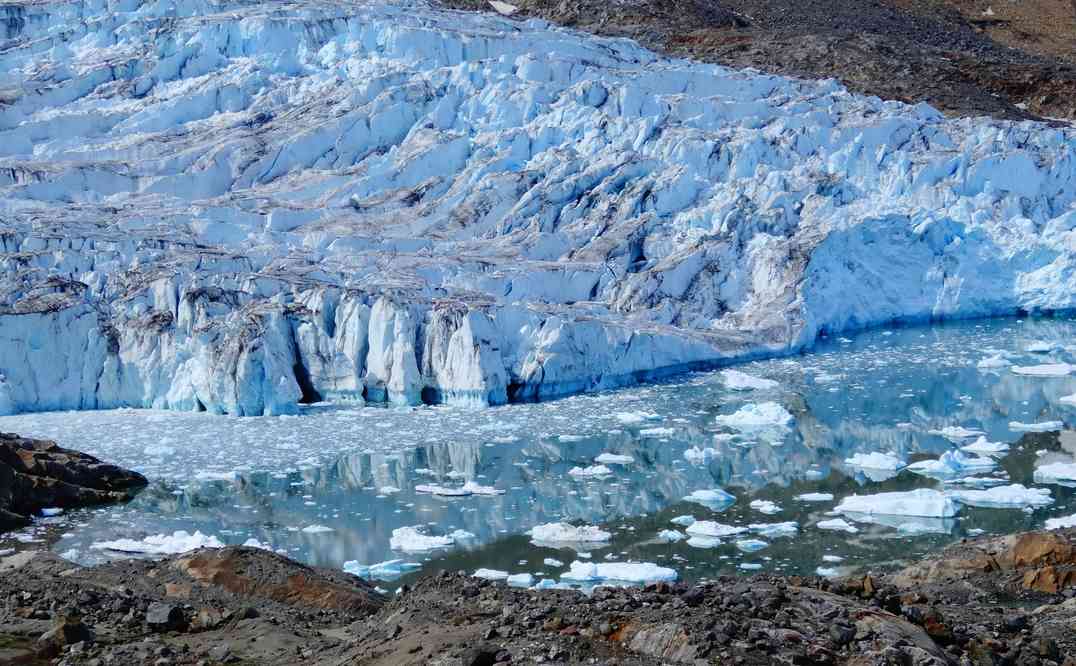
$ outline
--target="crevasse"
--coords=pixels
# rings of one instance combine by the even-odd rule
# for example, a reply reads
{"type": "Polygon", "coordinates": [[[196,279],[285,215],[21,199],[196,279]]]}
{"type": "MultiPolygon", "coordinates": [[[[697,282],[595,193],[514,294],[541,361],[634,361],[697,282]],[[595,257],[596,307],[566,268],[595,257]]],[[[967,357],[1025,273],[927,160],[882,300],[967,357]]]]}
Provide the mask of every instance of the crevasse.
{"type": "Polygon", "coordinates": [[[1076,131],[1029,123],[944,119],[932,109],[852,95],[833,81],[801,81],[659,57],[629,42],[594,38],[543,24],[440,10],[420,2],[97,2],[18,2],[0,7],[0,340],[0,410],[9,411],[149,406],[251,415],[293,413],[301,401],[335,399],[494,404],[621,385],[675,370],[800,349],[822,333],[894,321],[1055,310],[1076,307],[1076,131]]]}

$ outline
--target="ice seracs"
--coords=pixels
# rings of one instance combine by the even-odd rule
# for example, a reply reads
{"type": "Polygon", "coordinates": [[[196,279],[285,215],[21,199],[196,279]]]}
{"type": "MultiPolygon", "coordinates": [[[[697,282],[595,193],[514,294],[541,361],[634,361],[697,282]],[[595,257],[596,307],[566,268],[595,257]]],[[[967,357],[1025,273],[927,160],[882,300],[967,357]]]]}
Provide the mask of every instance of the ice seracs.
{"type": "Polygon", "coordinates": [[[486,405],[609,388],[700,366],[801,349],[823,334],[892,321],[1063,309],[1076,306],[1071,285],[1074,179],[1073,130],[1037,124],[946,118],[933,109],[851,94],[836,82],[796,80],[658,56],[627,40],[602,39],[532,21],[446,11],[427,3],[152,0],[134,5],[66,0],[43,3],[18,1],[0,60],[0,86],[11,91],[0,113],[0,391],[0,411],[149,407],[246,415],[295,414],[302,403],[330,400],[486,405]]]}

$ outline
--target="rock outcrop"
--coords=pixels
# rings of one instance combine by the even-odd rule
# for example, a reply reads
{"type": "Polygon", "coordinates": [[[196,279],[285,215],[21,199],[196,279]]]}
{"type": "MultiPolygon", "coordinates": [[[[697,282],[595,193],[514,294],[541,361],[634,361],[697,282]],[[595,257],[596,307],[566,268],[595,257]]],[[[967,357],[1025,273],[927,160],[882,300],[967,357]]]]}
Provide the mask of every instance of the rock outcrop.
{"type": "Polygon", "coordinates": [[[125,4],[66,1],[3,4],[0,72],[0,375],[0,412],[136,406],[250,415],[293,413],[299,403],[326,399],[493,404],[618,386],[680,370],[802,349],[820,334],[891,322],[1076,308],[1076,130],[981,119],[948,120],[932,109],[853,95],[833,81],[802,81],[664,58],[630,42],[592,37],[536,22],[450,11],[407,0],[392,3],[147,1],[125,4]]]}
{"type": "Polygon", "coordinates": [[[59,447],[55,442],[24,438],[10,433],[0,433],[0,530],[25,525],[44,508],[70,508],[130,500],[136,491],[147,484],[146,478],[140,474],[105,463],[89,455],[59,447]]]}

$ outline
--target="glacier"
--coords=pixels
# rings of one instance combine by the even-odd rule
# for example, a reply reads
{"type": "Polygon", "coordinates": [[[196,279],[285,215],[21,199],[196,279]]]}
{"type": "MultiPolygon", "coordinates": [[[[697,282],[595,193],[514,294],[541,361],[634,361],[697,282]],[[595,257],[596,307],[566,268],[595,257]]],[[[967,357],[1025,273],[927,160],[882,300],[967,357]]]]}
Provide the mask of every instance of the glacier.
{"type": "Polygon", "coordinates": [[[893,322],[1060,310],[1076,307],[1076,131],[1041,124],[943,118],[936,110],[851,94],[835,81],[803,81],[660,57],[629,41],[592,37],[537,21],[449,11],[418,0],[378,2],[155,0],[20,0],[0,6],[0,393],[0,412],[146,407],[243,415],[297,414],[299,404],[324,400],[492,405],[621,386],[674,372],[804,349],[823,334],[893,322]]]}

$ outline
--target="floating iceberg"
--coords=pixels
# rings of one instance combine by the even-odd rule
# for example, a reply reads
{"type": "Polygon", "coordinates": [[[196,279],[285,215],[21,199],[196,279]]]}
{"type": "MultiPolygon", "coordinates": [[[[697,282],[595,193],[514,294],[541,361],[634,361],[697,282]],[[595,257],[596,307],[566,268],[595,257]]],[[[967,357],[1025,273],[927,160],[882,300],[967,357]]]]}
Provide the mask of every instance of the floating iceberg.
{"type": "Polygon", "coordinates": [[[689,535],[715,539],[738,535],[748,531],[747,528],[724,524],[713,521],[697,521],[685,529],[689,535]]]}
{"type": "Polygon", "coordinates": [[[480,568],[473,573],[472,576],[481,579],[495,581],[501,581],[505,580],[509,577],[509,573],[506,571],[484,568],[480,568]]]}
{"type": "Polygon", "coordinates": [[[820,521],[815,525],[819,528],[823,530],[842,531],[853,534],[858,533],[859,529],[842,519],[838,518],[836,519],[832,519],[820,521]]]}
{"type": "Polygon", "coordinates": [[[944,479],[969,474],[988,472],[996,468],[998,463],[993,458],[970,455],[960,450],[944,452],[938,460],[925,460],[910,464],[906,469],[917,474],[944,479]]]}
{"type": "Polygon", "coordinates": [[[735,544],[738,550],[749,553],[761,550],[769,546],[768,542],[757,539],[743,539],[735,541],[735,544]]]}
{"type": "Polygon", "coordinates": [[[913,491],[880,493],[872,495],[854,495],[844,498],[833,511],[843,514],[851,513],[868,515],[913,516],[945,518],[955,516],[959,511],[959,505],[940,491],[928,489],[917,489],[913,491]]]}
{"type": "Polygon", "coordinates": [[[1019,508],[1048,506],[1054,502],[1048,489],[1034,488],[1027,488],[1020,484],[993,487],[986,490],[970,490],[950,491],[946,494],[962,504],[978,507],[997,508],[1019,508]]]}
{"type": "Polygon", "coordinates": [[[931,434],[938,435],[957,442],[970,438],[982,436],[986,434],[981,430],[965,428],[961,426],[948,426],[943,428],[927,431],[931,434]]]}
{"type": "Polygon", "coordinates": [[[309,534],[318,534],[327,533],[335,531],[334,528],[319,524],[308,525],[304,527],[299,531],[309,534]]]}
{"type": "Polygon", "coordinates": [[[828,502],[834,500],[834,495],[827,493],[822,493],[817,492],[813,493],[807,493],[798,495],[795,499],[805,502],[828,502]]]}
{"type": "Polygon", "coordinates": [[[753,571],[761,570],[764,567],[758,563],[742,563],[738,565],[738,568],[742,570],[753,571]]]}
{"type": "Polygon", "coordinates": [[[792,521],[775,523],[757,523],[748,525],[749,530],[763,536],[771,538],[790,536],[797,534],[799,530],[798,522],[792,521]]]}
{"type": "Polygon", "coordinates": [[[514,574],[506,577],[505,581],[508,586],[520,588],[528,588],[534,584],[534,578],[532,574],[526,573],[521,573],[519,574],[514,574]]]}
{"type": "Polygon", "coordinates": [[[1046,364],[1031,366],[1013,366],[1010,370],[1014,373],[1021,375],[1040,377],[1064,377],[1076,371],[1076,365],[1061,363],[1059,364],[1046,364]]]}
{"type": "Polygon", "coordinates": [[[1056,530],[1061,529],[1076,528],[1076,514],[1074,514],[1069,516],[1046,519],[1044,527],[1048,530],[1056,530]]]}
{"type": "Polygon", "coordinates": [[[390,546],[392,550],[413,553],[418,553],[452,547],[455,543],[455,538],[451,536],[433,536],[425,534],[416,527],[402,527],[393,530],[390,540],[390,546]]]}
{"type": "Polygon", "coordinates": [[[684,533],[674,530],[660,530],[657,535],[657,540],[667,543],[675,543],[688,538],[684,533]]]}
{"type": "Polygon", "coordinates": [[[1035,469],[1033,477],[1036,482],[1043,483],[1069,483],[1076,482],[1076,463],[1056,462],[1043,465],[1035,469]]]}
{"type": "Polygon", "coordinates": [[[1013,363],[1000,354],[999,354],[982,359],[978,362],[977,367],[984,370],[999,369],[1009,367],[1013,363]]]}
{"type": "Polygon", "coordinates": [[[896,455],[878,452],[872,452],[870,453],[857,453],[850,458],[845,459],[845,464],[853,467],[871,469],[894,471],[902,469],[905,465],[905,461],[896,455]]]}
{"type": "Polygon", "coordinates": [[[606,466],[600,465],[589,466],[585,468],[577,467],[573,467],[569,472],[570,475],[577,478],[596,478],[605,477],[613,474],[613,470],[606,466]]]}
{"type": "Polygon", "coordinates": [[[740,391],[757,390],[771,390],[776,389],[780,386],[778,382],[764,378],[760,378],[735,370],[724,370],[721,374],[726,388],[730,390],[740,391]]]}
{"type": "Polygon", "coordinates": [[[588,525],[578,526],[559,522],[539,525],[531,529],[529,533],[535,545],[550,545],[555,546],[577,544],[600,544],[612,540],[612,534],[597,527],[588,525]]]}
{"type": "Polygon", "coordinates": [[[93,543],[90,549],[154,555],[165,555],[178,554],[202,548],[222,548],[226,545],[214,536],[207,536],[198,531],[192,534],[185,531],[175,531],[172,535],[162,534],[147,536],[140,540],[135,540],[127,538],[93,543]]]}
{"type": "Polygon", "coordinates": [[[732,414],[715,416],[715,421],[719,424],[741,432],[772,439],[782,437],[791,427],[795,420],[792,414],[779,404],[774,402],[761,403],[745,405],[732,414]]]}
{"type": "Polygon", "coordinates": [[[561,567],[565,565],[562,561],[552,558],[544,558],[543,563],[545,566],[552,567],[561,567]]]}
{"type": "Polygon", "coordinates": [[[394,559],[370,565],[363,565],[354,560],[345,562],[342,569],[347,573],[366,579],[389,581],[395,580],[410,572],[421,568],[421,564],[409,562],[401,559],[394,559]]]}
{"type": "Polygon", "coordinates": [[[623,424],[628,425],[633,425],[642,423],[653,420],[661,420],[660,416],[654,413],[639,411],[641,412],[619,412],[614,414],[614,417],[623,424]]]}
{"type": "Polygon", "coordinates": [[[605,465],[609,464],[626,465],[634,463],[634,457],[627,455],[623,455],[605,452],[595,457],[594,462],[605,465]]]}
{"type": "Polygon", "coordinates": [[[961,451],[982,455],[998,455],[1007,453],[1010,449],[1010,444],[1002,442],[991,442],[987,440],[985,436],[980,436],[975,442],[961,447],[961,451]]]}
{"type": "Polygon", "coordinates": [[[1051,421],[1035,423],[1025,423],[1012,421],[1008,425],[1009,429],[1015,432],[1033,432],[1037,433],[1059,431],[1065,428],[1063,421],[1051,421]]]}
{"type": "Polygon", "coordinates": [[[684,497],[682,500],[701,504],[715,511],[721,511],[735,503],[736,498],[731,494],[721,489],[707,489],[703,490],[697,490],[684,497]]]}
{"type": "Polygon", "coordinates": [[[778,513],[783,509],[772,501],[762,500],[754,500],[750,502],[749,507],[766,515],[772,515],[778,513]]]}
{"type": "Polygon", "coordinates": [[[675,570],[650,563],[623,563],[613,562],[597,563],[574,561],[570,566],[569,571],[561,575],[561,581],[578,583],[633,584],[645,584],[657,582],[674,582],[678,576],[675,570]]]}
{"type": "Polygon", "coordinates": [[[816,575],[823,577],[829,578],[836,577],[840,575],[840,570],[836,568],[818,566],[815,571],[816,575]]]}
{"type": "Polygon", "coordinates": [[[677,525],[685,527],[692,525],[696,520],[693,516],[687,515],[681,515],[683,516],[678,516],[671,519],[670,522],[677,525]]]}

